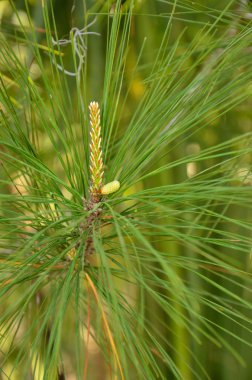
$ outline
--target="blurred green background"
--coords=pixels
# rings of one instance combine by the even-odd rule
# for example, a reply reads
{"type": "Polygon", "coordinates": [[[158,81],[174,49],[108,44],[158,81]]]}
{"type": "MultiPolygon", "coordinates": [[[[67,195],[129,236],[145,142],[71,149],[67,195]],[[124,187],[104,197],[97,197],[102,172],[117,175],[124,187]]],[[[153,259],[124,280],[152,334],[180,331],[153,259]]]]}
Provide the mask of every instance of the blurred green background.
{"type": "MultiPolygon", "coordinates": [[[[171,1],[136,0],[130,36],[130,48],[126,62],[123,89],[119,99],[119,104],[124,104],[124,93],[128,93],[121,121],[119,134],[123,132],[149,84],[143,78],[151,74],[152,64],[156,57],[167,25],[167,21],[175,3],[171,1]],[[137,63],[144,40],[145,45],[138,70],[132,81],[132,73],[137,63]]],[[[96,21],[91,29],[100,35],[90,35],[88,39],[87,62],[87,80],[86,84],[87,102],[93,99],[102,99],[108,34],[105,20],[109,23],[113,19],[114,1],[57,0],[52,1],[58,38],[69,38],[69,30],[74,27],[83,28],[88,17],[89,22],[96,17],[96,21]]],[[[204,317],[223,327],[223,336],[239,353],[245,362],[241,364],[223,347],[219,347],[204,339],[200,345],[190,340],[183,328],[177,332],[179,339],[186,342],[189,350],[184,352],[185,357],[189,357],[192,350],[212,380],[250,380],[252,376],[251,348],[225,334],[225,328],[240,336],[239,327],[213,311],[206,309],[204,317]]],[[[165,157],[163,164],[169,161],[176,161],[185,154],[192,154],[252,130],[252,102],[250,98],[223,115],[220,113],[210,117],[207,127],[180,137],[180,144],[165,157]]],[[[36,32],[38,42],[43,46],[47,45],[44,29],[45,28],[40,0],[14,1],[18,14],[14,13],[9,1],[2,0],[0,4],[0,20],[3,34],[22,61],[30,68],[30,75],[35,82],[40,84],[40,69],[34,62],[30,51],[23,43],[17,27],[20,21],[29,28],[27,6],[36,32]]],[[[179,48],[175,54],[182,54],[187,50],[190,43],[197,33],[217,18],[230,2],[222,0],[178,1],[172,27],[169,44],[173,46],[179,38],[179,48]]],[[[236,33],[236,29],[249,22],[252,14],[252,4],[248,1],[233,1],[213,36],[206,38],[205,45],[209,44],[220,35],[236,33]]],[[[213,158],[211,162],[188,162],[173,169],[155,176],[155,185],[179,183],[194,176],[208,167],[219,163],[218,159],[213,158]]],[[[91,369],[89,373],[90,379],[105,380],[111,377],[104,375],[104,365],[96,344],[92,339],[89,345],[91,369]]],[[[237,181],[246,176],[246,186],[252,186],[251,161],[251,154],[244,156],[238,167],[232,169],[237,172],[237,181]]],[[[251,219],[249,209],[232,206],[227,211],[228,215],[244,220],[251,219]]],[[[251,257],[233,252],[233,260],[240,263],[240,267],[250,272],[252,268],[251,257]]],[[[49,145],[41,130],[41,148],[45,162],[52,166],[49,145]]],[[[205,288],[205,292],[218,292],[208,284],[202,285],[199,279],[192,275],[184,280],[205,288]]],[[[68,70],[73,70],[73,61],[70,47],[65,47],[64,64],[68,70]]],[[[12,92],[15,107],[22,107],[19,103],[19,90],[10,82],[9,87],[12,92]]],[[[184,375],[184,380],[194,380],[194,375],[183,366],[183,360],[178,364],[184,375]]],[[[181,69],[185,71],[197,61],[198,57],[196,53],[189,58],[181,69]]],[[[68,83],[73,101],[77,99],[75,82],[68,78],[68,83]]],[[[252,302],[252,294],[243,294],[243,288],[237,289],[234,284],[234,292],[252,302]]],[[[137,184],[138,188],[153,186],[153,179],[147,179],[137,184]]],[[[225,276],[220,280],[219,273],[217,280],[214,271],[208,276],[225,286],[225,276]]],[[[156,244],[167,244],[166,248],[175,250],[179,256],[181,247],[169,247],[170,242],[156,244]]],[[[48,53],[46,49],[42,54],[45,65],[49,65],[48,53]]],[[[155,314],[161,313],[159,317],[162,321],[162,310],[156,305],[150,305],[150,308],[157,308],[155,314]]],[[[195,66],[194,74],[202,70],[204,63],[195,66]]],[[[128,0],[122,6],[121,11],[127,13],[128,0]]],[[[223,246],[222,253],[228,254],[230,248],[223,246]]],[[[75,380],[70,370],[67,380],[75,380]]],[[[167,371],[167,380],[173,379],[173,375],[167,371]]],[[[74,123],[75,115],[71,113],[70,118],[74,123]]],[[[0,379],[5,379],[4,375],[0,373],[0,379]]],[[[182,349],[179,341],[178,350],[182,349]]],[[[66,356],[66,363],[71,360],[66,356]]],[[[247,315],[251,317],[251,310],[247,315]]],[[[159,365],[163,365],[161,359],[159,365]]],[[[132,374],[132,380],[136,379],[132,374]]],[[[57,167],[56,161],[53,165],[57,167]]]]}

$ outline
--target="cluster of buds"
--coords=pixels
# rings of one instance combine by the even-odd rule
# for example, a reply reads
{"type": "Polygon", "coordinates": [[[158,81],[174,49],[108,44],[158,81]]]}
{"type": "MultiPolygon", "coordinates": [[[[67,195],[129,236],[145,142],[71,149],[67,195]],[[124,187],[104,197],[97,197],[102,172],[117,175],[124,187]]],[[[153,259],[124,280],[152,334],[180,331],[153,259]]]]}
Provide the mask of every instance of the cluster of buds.
{"type": "Polygon", "coordinates": [[[89,106],[90,118],[90,163],[89,167],[90,171],[91,181],[90,190],[89,188],[91,201],[97,203],[100,199],[102,195],[106,195],[116,192],[120,187],[120,183],[116,180],[111,182],[104,185],[103,184],[104,171],[103,166],[102,140],[101,137],[100,112],[99,104],[96,102],[91,102],[89,106]]]}
{"type": "Polygon", "coordinates": [[[102,186],[103,182],[103,177],[104,173],[103,166],[103,157],[101,142],[101,132],[100,117],[100,113],[99,104],[96,102],[91,102],[89,106],[90,116],[90,167],[89,165],[91,179],[90,192],[91,197],[94,201],[99,199],[100,195],[100,190],[102,186]]]}

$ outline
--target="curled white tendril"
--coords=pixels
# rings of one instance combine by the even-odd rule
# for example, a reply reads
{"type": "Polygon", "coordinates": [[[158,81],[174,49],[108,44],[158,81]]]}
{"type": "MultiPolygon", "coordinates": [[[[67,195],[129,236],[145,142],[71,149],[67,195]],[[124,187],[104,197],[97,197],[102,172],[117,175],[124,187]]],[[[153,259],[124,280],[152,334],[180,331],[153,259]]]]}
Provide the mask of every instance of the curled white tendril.
{"type": "Polygon", "coordinates": [[[89,34],[96,35],[100,35],[99,33],[93,32],[88,32],[87,29],[96,22],[96,17],[94,20],[82,29],[78,29],[77,27],[73,27],[70,31],[70,36],[72,33],[73,37],[71,41],[71,39],[67,39],[55,40],[52,36],[52,42],[53,46],[64,46],[70,44],[73,39],[73,48],[78,60],[78,64],[77,71],[75,72],[69,71],[65,69],[59,64],[56,61],[54,57],[53,58],[53,62],[57,67],[60,70],[66,74],[70,76],[77,76],[80,74],[81,68],[84,62],[86,57],[87,47],[84,40],[84,36],[89,34]]]}

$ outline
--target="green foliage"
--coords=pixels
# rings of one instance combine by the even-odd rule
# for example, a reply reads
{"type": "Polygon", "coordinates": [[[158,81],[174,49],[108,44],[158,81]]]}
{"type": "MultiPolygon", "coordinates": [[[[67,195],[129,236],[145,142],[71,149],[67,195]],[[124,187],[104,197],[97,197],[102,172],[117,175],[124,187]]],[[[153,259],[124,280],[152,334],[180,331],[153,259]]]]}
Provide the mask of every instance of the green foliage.
{"type": "Polygon", "coordinates": [[[75,26],[80,28],[96,20],[85,32],[99,32],[100,36],[70,32],[69,43],[52,43],[61,39],[66,30],[56,27],[61,23],[53,2],[23,2],[19,8],[14,4],[3,12],[0,57],[1,77],[0,95],[1,117],[0,140],[0,300],[0,345],[1,379],[172,379],[248,379],[251,375],[251,249],[252,140],[251,115],[251,44],[252,28],[247,4],[238,7],[235,2],[214,2],[152,1],[101,2],[75,1],[71,14],[75,26]],[[100,102],[105,183],[119,179],[121,186],[118,192],[105,196],[90,210],[84,203],[89,200],[90,175],[89,168],[89,128],[88,105],[93,99],[100,102]],[[94,252],[84,254],[91,238],[94,252]]]}

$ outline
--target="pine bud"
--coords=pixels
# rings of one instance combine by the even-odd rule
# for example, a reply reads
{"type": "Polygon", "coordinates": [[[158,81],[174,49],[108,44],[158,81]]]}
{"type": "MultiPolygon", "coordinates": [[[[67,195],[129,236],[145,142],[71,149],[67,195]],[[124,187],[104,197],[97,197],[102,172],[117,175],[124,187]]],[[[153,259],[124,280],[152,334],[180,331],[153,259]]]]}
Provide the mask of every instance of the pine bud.
{"type": "Polygon", "coordinates": [[[102,185],[104,171],[103,170],[102,148],[101,145],[101,134],[100,117],[100,113],[99,104],[96,102],[91,102],[89,106],[90,116],[90,165],[89,165],[91,177],[91,181],[90,192],[91,196],[97,196],[100,192],[102,185]]]}
{"type": "Polygon", "coordinates": [[[102,187],[100,191],[100,192],[102,195],[106,195],[116,192],[118,189],[119,191],[120,186],[120,182],[116,180],[113,181],[108,183],[103,186],[102,187]]]}

